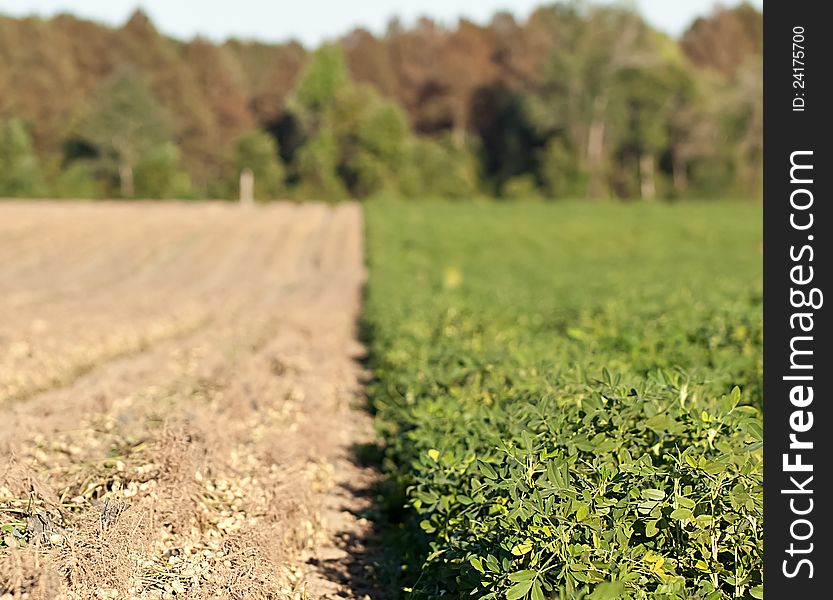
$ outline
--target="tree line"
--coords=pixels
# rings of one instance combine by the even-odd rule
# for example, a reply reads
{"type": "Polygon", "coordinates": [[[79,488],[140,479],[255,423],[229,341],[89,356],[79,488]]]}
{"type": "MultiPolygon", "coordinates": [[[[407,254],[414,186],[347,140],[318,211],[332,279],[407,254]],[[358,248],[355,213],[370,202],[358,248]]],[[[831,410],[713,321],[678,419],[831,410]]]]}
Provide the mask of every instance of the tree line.
{"type": "Polygon", "coordinates": [[[310,52],[298,43],[277,44],[232,40],[217,45],[201,39],[183,43],[160,34],[144,13],[136,12],[122,28],[111,28],[64,14],[50,19],[0,17],[0,196],[191,198],[233,198],[242,168],[254,171],[256,198],[362,198],[383,193],[412,197],[466,197],[486,195],[510,199],[759,197],[762,177],[762,15],[750,4],[718,9],[694,22],[678,40],[653,29],[633,10],[619,5],[601,6],[578,1],[542,6],[524,20],[500,12],[485,26],[462,20],[451,29],[425,18],[408,28],[393,20],[382,36],[360,29],[310,52]]]}

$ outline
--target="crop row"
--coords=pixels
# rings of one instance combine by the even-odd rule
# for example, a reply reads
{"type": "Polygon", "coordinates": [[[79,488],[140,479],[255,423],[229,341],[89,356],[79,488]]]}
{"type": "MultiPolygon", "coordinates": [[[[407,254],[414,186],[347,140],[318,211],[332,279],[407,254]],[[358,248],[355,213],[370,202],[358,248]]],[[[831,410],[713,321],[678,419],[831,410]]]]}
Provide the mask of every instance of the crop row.
{"type": "Polygon", "coordinates": [[[402,584],[412,597],[551,598],[703,599],[762,598],[762,506],[760,209],[740,204],[672,206],[480,205],[375,203],[367,211],[370,276],[364,326],[375,377],[368,390],[384,441],[390,539],[397,539],[402,558],[402,584]]]}

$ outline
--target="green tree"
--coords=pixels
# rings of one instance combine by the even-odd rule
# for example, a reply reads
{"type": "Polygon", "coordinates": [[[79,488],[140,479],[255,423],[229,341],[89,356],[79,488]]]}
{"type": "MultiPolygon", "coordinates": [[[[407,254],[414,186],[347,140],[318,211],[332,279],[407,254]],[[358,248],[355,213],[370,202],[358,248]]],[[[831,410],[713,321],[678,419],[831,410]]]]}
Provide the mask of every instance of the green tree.
{"type": "Polygon", "coordinates": [[[538,167],[543,184],[545,195],[551,199],[574,197],[580,197],[584,192],[586,185],[586,178],[580,169],[578,157],[567,144],[567,140],[562,136],[553,136],[538,155],[538,167]]]}
{"type": "Polygon", "coordinates": [[[613,175],[613,182],[620,196],[653,200],[658,196],[657,157],[669,143],[667,126],[669,116],[668,111],[675,88],[675,74],[661,67],[623,69],[616,79],[610,111],[610,136],[618,163],[613,175]]]}
{"type": "Polygon", "coordinates": [[[339,200],[348,196],[347,191],[338,173],[339,157],[339,149],[337,140],[330,129],[323,129],[305,142],[298,152],[296,158],[296,168],[300,183],[298,193],[303,198],[307,198],[331,200],[339,200]]]}
{"type": "Polygon", "coordinates": [[[319,115],[325,113],[332,105],[339,91],[349,83],[349,77],[343,51],[336,45],[329,44],[321,47],[312,55],[301,77],[299,85],[295,88],[294,97],[296,102],[308,114],[319,115]]]}
{"type": "Polygon", "coordinates": [[[533,174],[524,174],[512,178],[506,181],[503,186],[501,192],[501,197],[510,200],[541,200],[541,195],[540,190],[533,174]]]}
{"type": "Polygon", "coordinates": [[[144,153],[135,166],[136,193],[138,197],[159,199],[188,197],[192,194],[191,182],[187,172],[182,168],[179,149],[170,141],[153,147],[144,153]]]}
{"type": "Polygon", "coordinates": [[[438,141],[426,138],[416,138],[409,144],[405,165],[400,175],[401,190],[406,196],[415,198],[428,197],[456,199],[469,199],[478,192],[478,173],[476,156],[469,149],[456,147],[451,139],[438,141]]]}
{"type": "Polygon", "coordinates": [[[354,150],[347,160],[345,167],[352,177],[351,193],[362,198],[382,191],[398,193],[400,189],[399,177],[406,157],[407,146],[413,136],[404,114],[400,108],[391,102],[377,100],[376,105],[371,108],[363,121],[356,123],[354,150]]]}
{"type": "Polygon", "coordinates": [[[555,136],[563,138],[562,146],[574,154],[576,161],[567,177],[573,181],[586,181],[585,196],[592,198],[607,196],[610,192],[610,176],[616,155],[616,149],[611,129],[617,111],[624,111],[614,90],[614,84],[623,71],[633,71],[657,62],[651,36],[652,32],[638,14],[623,6],[605,7],[586,5],[580,2],[551,6],[542,17],[555,41],[541,80],[525,97],[524,106],[528,119],[541,137],[548,139],[555,136]]]}
{"type": "Polygon", "coordinates": [[[264,132],[255,130],[242,133],[238,138],[235,144],[234,155],[235,177],[233,185],[237,184],[237,178],[244,169],[251,169],[254,175],[254,190],[255,198],[259,200],[273,199],[283,193],[285,186],[285,170],[280,158],[278,144],[272,136],[264,132]]]}
{"type": "Polygon", "coordinates": [[[90,164],[86,161],[79,160],[71,163],[61,170],[54,179],[52,186],[55,196],[61,198],[84,199],[95,199],[104,196],[102,183],[96,179],[90,164]]]}
{"type": "Polygon", "coordinates": [[[350,85],[343,53],[339,47],[332,45],[324,45],[311,56],[289,101],[289,112],[300,125],[302,141],[293,158],[293,178],[297,183],[297,194],[304,198],[335,200],[347,197],[347,190],[339,174],[342,157],[341,144],[353,126],[355,118],[351,115],[338,117],[334,114],[337,96],[350,85]],[[347,132],[339,131],[346,128],[347,132]]]}
{"type": "Polygon", "coordinates": [[[33,151],[31,139],[23,123],[17,119],[13,119],[6,122],[0,122],[0,196],[15,197],[40,195],[43,188],[41,174],[37,159],[33,151]]]}
{"type": "Polygon", "coordinates": [[[302,195],[336,200],[349,194],[355,197],[364,197],[384,191],[398,193],[400,189],[400,172],[404,164],[406,149],[413,136],[405,112],[392,102],[382,99],[378,92],[366,85],[357,85],[350,81],[341,49],[334,46],[325,46],[313,55],[295,92],[291,107],[305,131],[305,142],[296,155],[293,167],[302,195]]]}
{"type": "Polygon", "coordinates": [[[169,119],[156,102],[148,86],[141,77],[131,72],[121,72],[104,85],[96,99],[74,128],[73,137],[76,143],[88,147],[99,172],[108,179],[118,181],[121,197],[133,197],[135,193],[134,170],[144,156],[170,141],[169,119]]]}

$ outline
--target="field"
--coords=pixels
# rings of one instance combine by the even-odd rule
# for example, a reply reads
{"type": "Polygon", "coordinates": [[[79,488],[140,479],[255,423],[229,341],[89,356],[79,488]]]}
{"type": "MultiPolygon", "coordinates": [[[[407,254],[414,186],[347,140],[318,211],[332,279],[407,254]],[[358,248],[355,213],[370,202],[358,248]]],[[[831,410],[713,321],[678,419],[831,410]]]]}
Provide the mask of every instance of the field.
{"type": "Polygon", "coordinates": [[[413,597],[660,599],[762,598],[761,328],[761,207],[739,203],[667,205],[371,203],[366,210],[369,280],[363,327],[374,377],[367,389],[385,445],[383,466],[390,479],[385,494],[391,543],[401,551],[405,585],[413,597]]]}
{"type": "Polygon", "coordinates": [[[8,459],[0,469],[0,598],[381,598],[390,586],[413,598],[656,600],[762,598],[761,359],[761,208],[731,202],[673,204],[406,202],[374,200],[366,204],[237,206],[206,203],[0,203],[0,449],[8,459]]]}
{"type": "Polygon", "coordinates": [[[361,485],[370,475],[350,461],[350,445],[368,436],[367,422],[351,406],[359,389],[359,348],[355,334],[363,282],[362,215],[357,205],[277,205],[249,210],[212,204],[66,204],[0,202],[0,447],[5,458],[0,469],[0,597],[130,598],[135,597],[244,598],[343,597],[338,582],[305,563],[310,556],[330,558],[332,572],[347,551],[337,544],[337,534],[362,528],[343,508],[361,509],[339,491],[342,483],[361,485]]]}

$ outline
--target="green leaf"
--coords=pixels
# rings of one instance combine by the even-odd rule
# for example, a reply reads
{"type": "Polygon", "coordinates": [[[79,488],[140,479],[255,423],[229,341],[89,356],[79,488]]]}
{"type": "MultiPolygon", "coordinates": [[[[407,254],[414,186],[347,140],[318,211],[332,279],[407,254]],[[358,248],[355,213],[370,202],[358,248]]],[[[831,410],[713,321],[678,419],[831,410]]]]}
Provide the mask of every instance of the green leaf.
{"type": "Polygon", "coordinates": [[[674,510],[671,514],[671,518],[676,519],[682,521],[686,521],[690,519],[693,515],[692,511],[688,508],[681,507],[674,510]]]}
{"type": "Polygon", "coordinates": [[[478,460],[478,468],[483,475],[488,478],[494,480],[498,479],[498,475],[491,465],[480,460],[478,460]]]}
{"type": "Polygon", "coordinates": [[[645,488],[647,489],[642,490],[642,496],[648,500],[659,501],[665,499],[665,494],[662,490],[650,488],[645,488]]]}
{"type": "Polygon", "coordinates": [[[692,500],[683,496],[677,496],[676,501],[679,505],[685,508],[694,509],[697,504],[692,500]]]}
{"type": "Polygon", "coordinates": [[[486,573],[483,566],[482,561],[479,557],[475,556],[469,557],[469,562],[477,571],[481,573],[486,573]]]}
{"type": "Polygon", "coordinates": [[[696,516],[696,522],[699,527],[704,528],[711,526],[713,519],[711,515],[705,514],[696,516]]]}
{"type": "Polygon", "coordinates": [[[599,584],[588,598],[588,600],[618,600],[625,593],[625,585],[620,581],[616,581],[614,582],[606,582],[599,584]]]}
{"type": "Polygon", "coordinates": [[[758,600],[762,600],[764,596],[763,593],[763,586],[761,585],[750,589],[750,594],[754,598],[758,600]]]}
{"type": "Polygon", "coordinates": [[[523,570],[515,572],[509,575],[509,579],[513,582],[519,582],[528,580],[533,579],[537,576],[537,572],[533,570],[523,570]]]}
{"type": "Polygon", "coordinates": [[[435,531],[435,527],[431,524],[429,520],[422,520],[419,524],[421,528],[422,529],[428,533],[431,533],[435,531]]]}
{"type": "Polygon", "coordinates": [[[741,393],[739,388],[735,386],[730,394],[722,396],[719,401],[719,406],[723,415],[728,415],[736,408],[740,401],[741,397],[741,393]]]}
{"type": "Polygon", "coordinates": [[[525,596],[529,592],[533,585],[533,581],[529,580],[520,582],[511,587],[507,592],[506,600],[517,600],[525,596]]]}
{"type": "Polygon", "coordinates": [[[546,600],[540,583],[541,582],[535,581],[533,585],[532,592],[532,600],[546,600]]]}
{"type": "Polygon", "coordinates": [[[530,552],[533,546],[532,540],[527,540],[517,544],[511,549],[511,553],[516,556],[521,556],[526,554],[530,552]]]}
{"type": "Polygon", "coordinates": [[[763,439],[763,429],[761,423],[757,421],[749,421],[746,425],[747,432],[751,434],[755,442],[761,442],[763,439]]]}

